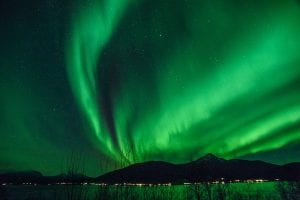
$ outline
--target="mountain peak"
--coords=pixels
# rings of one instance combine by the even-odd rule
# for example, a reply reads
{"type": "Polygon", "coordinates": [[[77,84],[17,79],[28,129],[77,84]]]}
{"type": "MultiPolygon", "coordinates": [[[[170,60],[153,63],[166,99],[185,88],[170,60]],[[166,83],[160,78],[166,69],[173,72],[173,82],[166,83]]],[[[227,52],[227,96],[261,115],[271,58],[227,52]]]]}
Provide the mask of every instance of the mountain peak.
{"type": "Polygon", "coordinates": [[[221,161],[225,161],[225,159],[220,158],[215,155],[211,153],[209,153],[205,155],[196,161],[197,162],[210,162],[221,161]]]}
{"type": "Polygon", "coordinates": [[[215,159],[220,159],[218,157],[211,153],[209,153],[204,156],[201,158],[215,159]]]}

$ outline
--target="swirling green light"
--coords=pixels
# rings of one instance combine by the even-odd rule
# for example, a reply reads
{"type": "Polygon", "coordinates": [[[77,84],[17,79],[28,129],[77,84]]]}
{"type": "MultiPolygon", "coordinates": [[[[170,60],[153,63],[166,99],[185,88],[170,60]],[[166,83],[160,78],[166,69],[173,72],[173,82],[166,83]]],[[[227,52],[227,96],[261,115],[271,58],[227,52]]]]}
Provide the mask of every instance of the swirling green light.
{"type": "Polygon", "coordinates": [[[106,146],[101,149],[105,152],[112,155],[114,154],[114,149],[113,144],[109,135],[105,129],[105,125],[101,124],[101,117],[99,111],[99,107],[97,103],[97,97],[98,93],[96,85],[96,76],[95,71],[97,70],[98,62],[98,58],[111,36],[125,8],[128,3],[127,0],[110,0],[106,1],[91,1],[82,3],[76,10],[80,13],[74,17],[71,32],[71,37],[68,42],[67,49],[67,64],[71,85],[75,95],[81,107],[92,127],[94,134],[96,134],[101,146],[106,146]]]}
{"type": "Polygon", "coordinates": [[[164,3],[154,2],[152,7],[150,1],[140,1],[136,9],[130,9],[131,13],[124,15],[126,7],[130,7],[127,0],[106,0],[79,6],[79,14],[74,17],[70,40],[67,46],[67,55],[69,77],[75,95],[97,138],[96,145],[103,152],[118,160],[131,143],[138,160],[155,159],[163,159],[171,161],[185,161],[191,157],[195,158],[204,153],[215,153],[225,157],[235,157],[280,148],[300,139],[299,130],[295,124],[299,124],[300,114],[299,109],[300,95],[296,92],[299,86],[300,64],[300,20],[300,9],[297,1],[283,1],[255,3],[251,2],[237,4],[217,1],[177,1],[174,6],[170,0],[164,3]],[[101,104],[100,96],[109,102],[109,117],[101,111],[107,108],[101,104]],[[149,13],[138,13],[143,6],[153,8],[149,13]],[[115,130],[115,136],[109,127],[115,130]],[[279,89],[286,92],[278,93],[279,89]],[[295,83],[294,88],[288,88],[295,83]],[[142,52],[140,56],[136,51],[142,52]],[[105,70],[97,70],[98,67],[105,70]]]}

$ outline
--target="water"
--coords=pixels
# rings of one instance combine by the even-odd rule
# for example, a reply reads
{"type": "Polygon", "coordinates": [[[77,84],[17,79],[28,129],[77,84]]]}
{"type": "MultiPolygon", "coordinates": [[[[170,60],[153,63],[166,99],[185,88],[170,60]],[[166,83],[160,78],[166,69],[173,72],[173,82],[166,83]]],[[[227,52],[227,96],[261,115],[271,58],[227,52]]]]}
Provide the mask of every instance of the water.
{"type": "Polygon", "coordinates": [[[17,186],[11,185],[2,186],[0,192],[0,199],[17,200],[33,200],[37,199],[46,200],[69,200],[110,199],[134,200],[137,199],[141,200],[170,199],[170,200],[179,199],[185,200],[189,199],[264,199],[273,200],[280,199],[278,188],[275,182],[264,182],[262,183],[242,183],[220,184],[177,185],[167,186],[114,186],[86,185],[48,185],[44,186],[40,185],[32,186],[34,185],[21,185],[17,186]]]}

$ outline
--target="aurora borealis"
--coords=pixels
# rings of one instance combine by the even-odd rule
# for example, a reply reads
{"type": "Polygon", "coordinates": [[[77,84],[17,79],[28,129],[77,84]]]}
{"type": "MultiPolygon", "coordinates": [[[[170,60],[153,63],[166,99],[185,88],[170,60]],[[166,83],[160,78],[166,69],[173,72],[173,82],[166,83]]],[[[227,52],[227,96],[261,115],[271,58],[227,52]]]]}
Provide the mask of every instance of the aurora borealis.
{"type": "Polygon", "coordinates": [[[99,175],[102,163],[110,162],[109,169],[114,169],[114,163],[130,163],[151,160],[163,160],[176,163],[194,160],[207,153],[213,153],[225,158],[238,158],[260,159],[276,163],[300,161],[300,2],[296,0],[231,1],[219,0],[111,0],[67,1],[50,0],[42,2],[1,2],[1,34],[0,85],[1,103],[0,128],[0,169],[35,169],[47,174],[56,174],[62,170],[63,161],[70,151],[84,155],[86,163],[86,170],[89,175],[99,175]]]}

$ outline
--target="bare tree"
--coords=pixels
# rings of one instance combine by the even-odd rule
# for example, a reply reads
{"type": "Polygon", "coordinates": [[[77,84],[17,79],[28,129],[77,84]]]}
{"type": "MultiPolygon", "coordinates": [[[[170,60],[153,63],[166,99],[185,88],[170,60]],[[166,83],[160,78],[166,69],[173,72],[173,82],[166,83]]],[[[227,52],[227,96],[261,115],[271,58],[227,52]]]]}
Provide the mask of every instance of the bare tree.
{"type": "Polygon", "coordinates": [[[280,181],[276,183],[276,189],[279,194],[281,198],[281,199],[286,200],[296,200],[300,199],[300,182],[282,182],[280,181]]]}
{"type": "Polygon", "coordinates": [[[216,197],[215,199],[223,200],[227,199],[231,199],[231,195],[230,184],[228,183],[219,183],[215,185],[215,192],[216,197]]]}
{"type": "Polygon", "coordinates": [[[111,188],[109,186],[105,185],[101,186],[100,186],[95,195],[95,199],[98,200],[108,200],[113,199],[111,195],[111,190],[110,190],[111,188]]]}
{"type": "Polygon", "coordinates": [[[189,191],[191,191],[194,195],[194,196],[197,200],[201,200],[203,197],[203,188],[202,184],[198,183],[194,183],[192,184],[188,187],[189,191]]]}
{"type": "Polygon", "coordinates": [[[87,198],[87,190],[84,186],[80,185],[79,185],[83,179],[85,172],[84,158],[81,154],[76,154],[72,151],[69,156],[66,160],[67,173],[66,180],[65,180],[67,183],[64,188],[64,195],[66,199],[67,200],[86,200],[87,198]]]}

